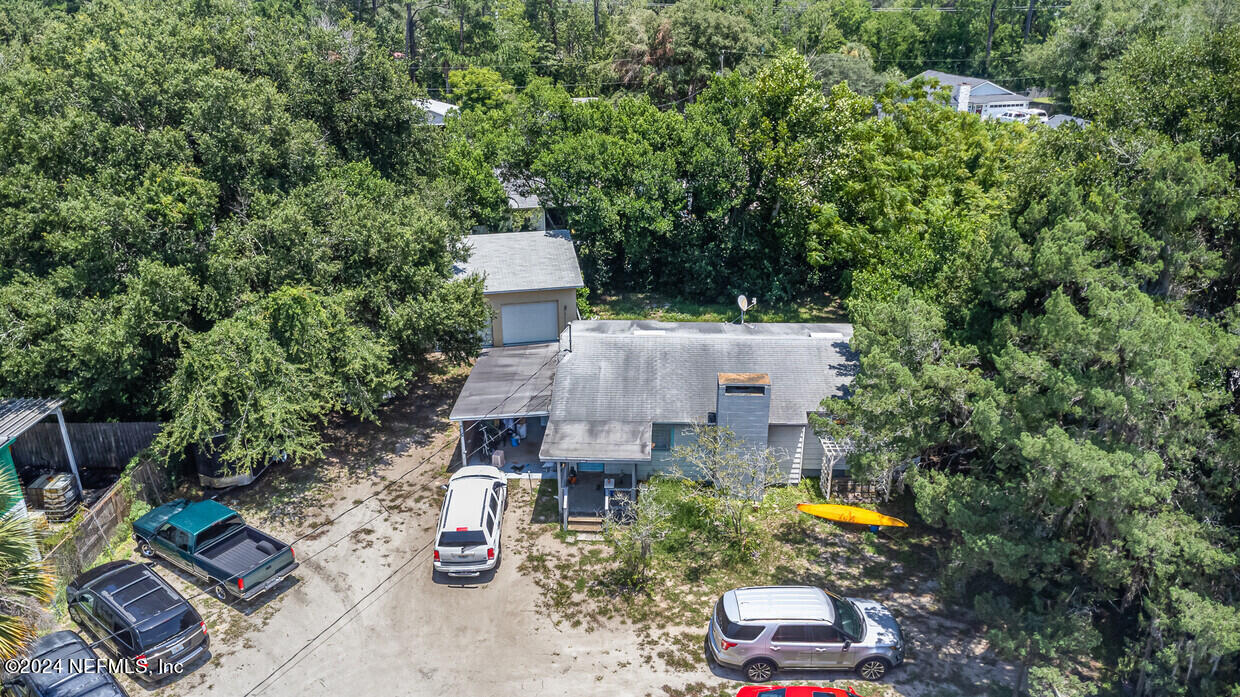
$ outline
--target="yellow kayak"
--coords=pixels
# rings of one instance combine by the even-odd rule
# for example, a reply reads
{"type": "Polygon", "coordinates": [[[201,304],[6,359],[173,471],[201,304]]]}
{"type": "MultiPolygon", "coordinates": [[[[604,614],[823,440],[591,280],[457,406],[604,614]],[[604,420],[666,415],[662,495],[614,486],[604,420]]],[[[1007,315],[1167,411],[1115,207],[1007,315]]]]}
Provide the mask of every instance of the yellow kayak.
{"type": "Polygon", "coordinates": [[[908,527],[906,523],[902,520],[866,509],[851,506],[831,504],[811,504],[803,503],[797,505],[797,509],[805,513],[828,520],[859,525],[902,527],[908,527]]]}

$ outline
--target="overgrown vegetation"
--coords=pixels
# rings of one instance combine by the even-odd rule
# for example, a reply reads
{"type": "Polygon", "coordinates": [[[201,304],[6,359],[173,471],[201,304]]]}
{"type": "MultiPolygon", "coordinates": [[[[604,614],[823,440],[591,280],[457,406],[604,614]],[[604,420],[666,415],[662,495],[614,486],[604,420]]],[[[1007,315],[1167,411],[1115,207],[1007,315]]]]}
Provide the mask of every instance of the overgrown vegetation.
{"type": "MultiPolygon", "coordinates": [[[[659,534],[650,541],[643,585],[635,588],[626,574],[629,551],[639,549],[630,538],[618,549],[580,542],[568,552],[554,552],[538,544],[522,563],[521,571],[537,579],[544,592],[543,603],[553,620],[576,626],[604,626],[607,620],[632,624],[653,664],[686,671],[701,666],[703,630],[720,595],[727,590],[748,585],[811,584],[853,596],[878,598],[894,606],[918,653],[900,682],[935,681],[966,694],[977,694],[979,685],[992,684],[995,676],[974,656],[978,627],[967,614],[935,608],[931,597],[939,564],[934,550],[945,538],[916,521],[905,500],[894,501],[885,509],[914,521],[911,528],[878,535],[859,527],[834,524],[797,512],[796,503],[824,502],[816,479],[806,478],[798,486],[769,488],[759,504],[743,508],[748,541],[743,552],[696,483],[659,477],[644,486],[640,499],[667,516],[657,516],[659,534]]],[[[713,686],[699,693],[712,695],[713,686]]]]}
{"type": "MultiPolygon", "coordinates": [[[[455,1],[444,5],[240,0],[52,3],[14,0],[0,13],[0,393],[65,396],[79,416],[167,420],[160,444],[168,458],[223,432],[223,458],[243,468],[281,451],[304,461],[321,452],[323,420],[336,411],[363,417],[425,370],[431,353],[468,358],[487,319],[478,281],[452,279],[466,229],[511,225],[502,178],[539,197],[572,231],[600,315],[731,321],[738,292],[762,299],[755,320],[851,318],[862,366],[853,395],[822,428],[859,445],[854,473],[909,492],[921,517],[943,532],[943,594],[972,601],[994,644],[1020,664],[1016,692],[1226,696],[1240,675],[1239,577],[1240,345],[1237,138],[1240,127],[1240,10],[1220,0],[1078,0],[1054,6],[1032,3],[824,0],[810,3],[455,1]],[[945,94],[892,81],[928,68],[991,77],[1012,88],[1039,87],[1091,125],[1057,130],[988,121],[944,107],[945,94]],[[432,94],[462,106],[443,129],[426,127],[416,100],[432,94]]],[[[773,580],[784,561],[763,550],[733,573],[687,562],[675,568],[686,577],[773,580]]],[[[707,534],[680,503],[653,559],[707,534]]]]}
{"type": "Polygon", "coordinates": [[[703,516],[715,521],[720,533],[731,545],[735,553],[747,554],[753,543],[749,511],[763,500],[769,488],[786,481],[776,456],[770,449],[750,447],[728,427],[695,423],[691,428],[687,444],[675,446],[672,453],[678,463],[678,476],[690,490],[703,516]]]}
{"type": "Polygon", "coordinates": [[[616,504],[609,512],[603,523],[603,537],[612,550],[616,564],[614,584],[636,591],[642,591],[648,582],[650,564],[656,544],[670,533],[670,522],[671,508],[666,502],[655,496],[650,486],[641,484],[633,497],[618,496],[616,504]]]}
{"type": "Polygon", "coordinates": [[[68,14],[26,3],[1,11],[13,23],[0,73],[0,379],[4,394],[67,396],[77,414],[97,419],[168,418],[158,444],[174,458],[189,444],[209,444],[214,433],[226,434],[221,457],[242,470],[281,451],[299,460],[320,452],[319,425],[327,414],[340,410],[368,417],[383,395],[417,374],[435,349],[457,359],[471,354],[487,316],[477,280],[452,281],[452,264],[461,258],[462,226],[428,182],[427,162],[437,139],[412,101],[421,94],[377,42],[371,29],[336,13],[317,18],[248,2],[85,2],[68,14]],[[18,9],[42,16],[37,29],[29,29],[18,9]]]}

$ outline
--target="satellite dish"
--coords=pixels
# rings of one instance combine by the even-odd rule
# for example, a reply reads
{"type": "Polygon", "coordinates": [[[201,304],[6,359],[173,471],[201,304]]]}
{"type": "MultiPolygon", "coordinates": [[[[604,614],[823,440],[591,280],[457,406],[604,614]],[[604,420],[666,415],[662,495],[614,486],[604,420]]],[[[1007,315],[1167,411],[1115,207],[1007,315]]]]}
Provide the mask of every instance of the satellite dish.
{"type": "Polygon", "coordinates": [[[744,294],[740,294],[737,299],[737,303],[742,312],[749,309],[749,302],[747,298],[744,294]]]}

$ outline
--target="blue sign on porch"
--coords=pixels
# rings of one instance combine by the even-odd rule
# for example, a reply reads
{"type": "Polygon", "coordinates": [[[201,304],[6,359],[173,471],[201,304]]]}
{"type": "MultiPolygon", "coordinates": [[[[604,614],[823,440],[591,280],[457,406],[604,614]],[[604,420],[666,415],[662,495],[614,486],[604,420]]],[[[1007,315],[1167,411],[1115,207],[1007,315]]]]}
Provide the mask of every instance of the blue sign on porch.
{"type": "Polygon", "coordinates": [[[604,472],[604,463],[591,463],[584,462],[576,464],[579,472],[604,472]]]}

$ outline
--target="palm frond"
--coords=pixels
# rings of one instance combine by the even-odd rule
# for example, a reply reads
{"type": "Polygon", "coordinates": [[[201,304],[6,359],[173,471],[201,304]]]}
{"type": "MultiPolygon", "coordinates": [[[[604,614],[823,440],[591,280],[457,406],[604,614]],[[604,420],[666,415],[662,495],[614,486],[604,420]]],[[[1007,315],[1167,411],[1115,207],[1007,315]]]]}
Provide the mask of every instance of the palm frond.
{"type": "MultiPolygon", "coordinates": [[[[27,643],[35,637],[35,628],[31,619],[31,601],[47,605],[55,594],[54,578],[46,562],[36,559],[37,549],[34,531],[27,519],[11,515],[0,519],[0,659],[8,659],[21,654],[27,643]]],[[[16,478],[0,475],[0,511],[7,510],[22,494],[16,478]]]]}
{"type": "Polygon", "coordinates": [[[6,660],[21,655],[24,651],[27,644],[35,638],[35,631],[33,625],[27,620],[20,617],[0,614],[0,659],[6,660]]]}

